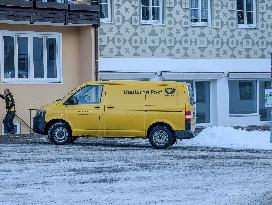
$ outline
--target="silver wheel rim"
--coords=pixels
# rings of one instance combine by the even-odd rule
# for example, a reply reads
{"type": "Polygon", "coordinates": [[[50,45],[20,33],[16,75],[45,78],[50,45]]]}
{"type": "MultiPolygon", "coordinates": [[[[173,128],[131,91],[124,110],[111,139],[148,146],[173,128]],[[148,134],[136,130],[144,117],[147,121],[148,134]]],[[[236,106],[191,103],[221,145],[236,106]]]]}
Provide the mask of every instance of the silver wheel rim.
{"type": "Polygon", "coordinates": [[[158,130],[154,132],[153,137],[153,141],[158,145],[165,145],[168,141],[169,140],[169,136],[167,132],[163,130],[158,130]]]}
{"type": "Polygon", "coordinates": [[[53,135],[54,139],[59,142],[63,142],[67,140],[67,138],[69,135],[68,130],[66,128],[62,127],[58,127],[54,132],[53,135]]]}

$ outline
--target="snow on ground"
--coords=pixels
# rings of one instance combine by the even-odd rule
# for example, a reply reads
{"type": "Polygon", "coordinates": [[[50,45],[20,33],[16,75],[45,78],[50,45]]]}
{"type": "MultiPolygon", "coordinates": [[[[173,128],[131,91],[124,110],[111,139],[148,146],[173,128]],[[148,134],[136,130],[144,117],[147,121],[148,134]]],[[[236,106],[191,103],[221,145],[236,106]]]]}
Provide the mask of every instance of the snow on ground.
{"type": "Polygon", "coordinates": [[[43,142],[39,144],[0,144],[0,205],[13,205],[38,204],[42,205],[55,204],[106,205],[110,204],[117,205],[204,205],[249,205],[270,205],[272,198],[271,190],[272,178],[272,151],[231,150],[223,148],[187,147],[181,147],[175,146],[170,149],[162,150],[152,149],[147,140],[143,140],[139,143],[132,140],[122,141],[106,139],[79,139],[76,143],[63,146],[58,146],[43,142]]]}
{"type": "Polygon", "coordinates": [[[205,129],[201,132],[193,139],[185,140],[177,144],[182,144],[182,146],[197,146],[220,147],[227,148],[244,149],[257,149],[272,150],[272,143],[270,143],[270,132],[266,131],[252,131],[238,130],[231,127],[210,127],[205,129]]]}
{"type": "Polygon", "coordinates": [[[0,143],[0,205],[46,204],[90,204],[137,205],[141,204],[154,205],[158,204],[169,205],[223,205],[227,204],[242,205],[271,205],[272,199],[272,169],[272,151],[262,150],[240,150],[241,148],[260,149],[272,149],[269,143],[269,132],[263,132],[259,131],[249,132],[226,127],[214,127],[203,130],[196,138],[189,140],[183,140],[167,150],[156,150],[152,148],[147,139],[110,139],[80,138],[75,143],[62,146],[57,146],[49,143],[44,136],[14,136],[10,139],[3,139],[0,143]],[[238,150],[225,148],[240,148],[238,150]]]}

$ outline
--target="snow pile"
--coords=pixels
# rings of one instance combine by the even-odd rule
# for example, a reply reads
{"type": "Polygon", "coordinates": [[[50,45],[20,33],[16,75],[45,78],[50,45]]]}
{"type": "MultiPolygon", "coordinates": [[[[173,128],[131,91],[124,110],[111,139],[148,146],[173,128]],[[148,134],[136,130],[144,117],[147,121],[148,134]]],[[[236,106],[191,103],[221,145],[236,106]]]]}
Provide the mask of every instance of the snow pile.
{"type": "Polygon", "coordinates": [[[259,149],[272,150],[272,144],[270,144],[270,132],[266,131],[252,131],[238,130],[231,127],[211,127],[205,129],[201,132],[194,138],[189,140],[183,140],[182,144],[186,146],[198,146],[221,147],[226,148],[245,149],[259,149]]]}

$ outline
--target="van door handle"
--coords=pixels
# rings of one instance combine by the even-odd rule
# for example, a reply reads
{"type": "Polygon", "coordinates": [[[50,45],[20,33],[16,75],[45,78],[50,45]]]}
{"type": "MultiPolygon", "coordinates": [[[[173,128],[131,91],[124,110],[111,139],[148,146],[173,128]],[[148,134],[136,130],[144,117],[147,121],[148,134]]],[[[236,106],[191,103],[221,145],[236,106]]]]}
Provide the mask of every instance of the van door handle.
{"type": "Polygon", "coordinates": [[[111,109],[115,107],[112,106],[108,106],[107,108],[111,109]]]}
{"type": "Polygon", "coordinates": [[[99,106],[95,106],[96,107],[93,107],[97,109],[101,107],[99,106]]]}

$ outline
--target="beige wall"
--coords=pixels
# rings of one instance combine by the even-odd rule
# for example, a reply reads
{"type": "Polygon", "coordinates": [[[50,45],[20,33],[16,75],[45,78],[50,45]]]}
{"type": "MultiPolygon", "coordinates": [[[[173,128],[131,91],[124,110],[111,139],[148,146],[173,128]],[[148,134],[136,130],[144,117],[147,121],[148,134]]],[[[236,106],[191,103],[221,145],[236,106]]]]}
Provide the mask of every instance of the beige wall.
{"type": "MultiPolygon", "coordinates": [[[[40,106],[51,102],[56,99],[61,98],[74,88],[83,82],[93,80],[94,66],[94,55],[95,51],[94,40],[94,30],[91,26],[81,27],[64,27],[47,26],[25,25],[16,25],[0,24],[0,30],[19,31],[55,32],[58,32],[62,34],[62,61],[63,83],[61,84],[9,84],[4,83],[0,84],[0,92],[3,93],[4,88],[9,88],[13,94],[16,102],[16,106],[17,114],[29,124],[29,108],[36,108],[40,106]]],[[[2,121],[5,115],[4,102],[2,99],[0,105],[0,120],[2,121]]],[[[22,133],[28,133],[29,129],[22,123],[22,133]]],[[[15,119],[15,122],[21,120],[15,119]]],[[[1,61],[0,65],[4,65],[1,61]]],[[[0,126],[1,133],[3,133],[0,126]]]]}

